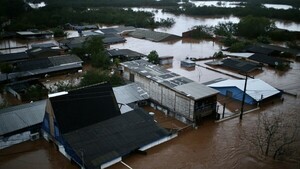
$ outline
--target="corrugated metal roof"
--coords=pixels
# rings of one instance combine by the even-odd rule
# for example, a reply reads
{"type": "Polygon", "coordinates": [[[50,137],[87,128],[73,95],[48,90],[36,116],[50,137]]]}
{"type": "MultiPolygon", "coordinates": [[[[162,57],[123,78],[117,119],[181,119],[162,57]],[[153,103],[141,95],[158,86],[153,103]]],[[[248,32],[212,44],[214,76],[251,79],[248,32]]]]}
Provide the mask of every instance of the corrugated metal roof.
{"type": "MultiPolygon", "coordinates": [[[[248,95],[257,101],[260,101],[262,96],[263,96],[263,99],[270,97],[279,93],[281,92],[267,83],[259,79],[248,79],[247,83],[246,94],[248,95]]],[[[244,89],[245,80],[232,80],[228,79],[223,81],[208,85],[209,86],[214,88],[227,87],[236,87],[241,90],[243,91],[244,89]]]]}
{"type": "Polygon", "coordinates": [[[177,90],[178,92],[182,91],[184,93],[192,94],[191,90],[192,91],[194,90],[197,92],[193,95],[194,99],[199,99],[201,95],[201,94],[199,94],[197,90],[206,91],[202,95],[204,97],[208,96],[209,93],[212,93],[217,94],[216,90],[213,89],[206,86],[202,84],[197,83],[187,78],[179,76],[179,75],[169,71],[161,67],[148,62],[142,59],[139,60],[131,61],[121,63],[123,66],[143,76],[151,79],[156,82],[169,88],[177,90]],[[178,87],[184,85],[186,87],[178,87]],[[189,85],[187,85],[189,83],[193,83],[189,85]],[[190,89],[185,89],[185,88],[189,88],[190,89]]]}
{"type": "Polygon", "coordinates": [[[181,93],[183,92],[183,93],[187,95],[185,96],[192,97],[196,100],[214,95],[218,93],[218,91],[214,89],[211,89],[203,85],[200,85],[196,82],[192,82],[190,83],[189,83],[181,85],[174,87],[175,89],[181,93]]]}
{"type": "Polygon", "coordinates": [[[73,63],[71,64],[78,63],[82,63],[83,61],[78,57],[74,55],[64,55],[62,56],[56,56],[50,57],[48,58],[53,65],[56,66],[67,64],[73,63]]]}
{"type": "Polygon", "coordinates": [[[38,124],[42,122],[44,117],[46,102],[46,100],[41,100],[43,101],[39,101],[31,103],[21,105],[7,108],[3,109],[0,110],[0,135],[8,134],[9,133],[15,131],[31,126],[38,124]]]}
{"type": "Polygon", "coordinates": [[[64,134],[63,136],[67,142],[77,154],[80,157],[83,152],[85,164],[87,168],[91,169],[98,168],[103,164],[110,161],[123,156],[127,155],[133,151],[138,149],[144,146],[159,140],[171,134],[161,127],[160,127],[154,122],[153,118],[141,109],[135,110],[110,119],[64,134]]]}
{"type": "Polygon", "coordinates": [[[133,37],[141,39],[145,39],[156,42],[160,42],[165,40],[171,37],[175,39],[179,39],[181,37],[179,36],[170,34],[161,32],[156,32],[151,30],[143,29],[137,29],[134,31],[129,33],[128,35],[132,36],[133,37]]]}
{"type": "Polygon", "coordinates": [[[149,95],[140,87],[135,83],[132,83],[130,84],[118,87],[114,87],[113,89],[116,99],[118,103],[127,104],[132,103],[138,101],[145,100],[149,98],[149,95]]]}
{"type": "Polygon", "coordinates": [[[253,55],[255,53],[233,53],[224,51],[223,54],[229,56],[236,57],[247,58],[253,55]]]}

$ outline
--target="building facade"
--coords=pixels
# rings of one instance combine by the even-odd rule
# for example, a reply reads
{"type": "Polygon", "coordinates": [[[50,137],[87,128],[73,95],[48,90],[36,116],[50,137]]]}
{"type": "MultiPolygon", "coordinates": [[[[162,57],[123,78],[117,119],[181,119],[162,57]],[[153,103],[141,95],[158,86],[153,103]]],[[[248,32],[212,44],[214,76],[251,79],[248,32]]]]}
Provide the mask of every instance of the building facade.
{"type": "Polygon", "coordinates": [[[215,114],[217,101],[217,94],[219,92],[215,90],[174,73],[171,72],[161,67],[152,64],[144,60],[137,60],[133,61],[121,63],[122,67],[122,74],[124,78],[130,81],[138,83],[148,94],[150,98],[151,104],[160,109],[167,114],[175,117],[181,121],[188,124],[192,123],[195,124],[199,122],[202,118],[206,116],[215,114]]]}

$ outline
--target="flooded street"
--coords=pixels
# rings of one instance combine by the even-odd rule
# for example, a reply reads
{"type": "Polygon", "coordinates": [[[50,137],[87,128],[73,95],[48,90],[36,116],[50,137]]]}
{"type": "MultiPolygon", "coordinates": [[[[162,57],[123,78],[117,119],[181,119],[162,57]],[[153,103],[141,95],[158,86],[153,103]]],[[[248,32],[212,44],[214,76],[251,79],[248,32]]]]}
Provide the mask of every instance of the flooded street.
{"type": "MultiPolygon", "coordinates": [[[[189,128],[182,130],[177,138],[148,150],[147,155],[133,154],[122,160],[134,169],[244,169],[300,169],[300,146],[296,147],[297,152],[292,160],[284,161],[265,159],[257,155],[255,148],[251,147],[246,138],[256,124],[257,119],[260,114],[274,114],[283,113],[287,119],[293,119],[295,114],[300,113],[300,62],[295,62],[291,64],[291,69],[283,73],[267,67],[264,67],[262,72],[254,76],[261,79],[275,87],[296,95],[299,97],[283,94],[284,102],[277,102],[265,105],[258,110],[244,115],[243,120],[235,118],[218,123],[209,119],[205,120],[197,129],[189,128]]],[[[173,66],[167,70],[169,70],[191,79],[197,82],[202,83],[219,78],[224,78],[233,79],[231,77],[206,69],[205,61],[196,62],[203,67],[196,66],[195,70],[188,71],[180,67],[180,61],[188,57],[203,58],[211,56],[216,52],[220,51],[222,45],[212,41],[198,41],[186,39],[167,43],[158,43],[130,37],[126,37],[127,42],[113,45],[110,48],[130,49],[148,55],[152,50],[156,50],[160,56],[174,56],[173,66]]],[[[0,150],[0,169],[30,169],[34,168],[45,169],[80,169],[77,165],[73,164],[57,151],[53,143],[48,143],[43,139],[36,141],[29,141],[6,149],[0,150]]],[[[199,18],[189,17],[181,15],[176,17],[171,14],[164,14],[159,11],[155,14],[160,15],[165,18],[173,17],[177,23],[171,28],[167,29],[158,29],[156,30],[171,33],[179,35],[190,28],[201,23],[212,25],[216,25],[219,21],[227,21],[227,17],[215,18],[199,18]]],[[[148,107],[145,110],[155,112],[155,119],[164,127],[179,128],[186,126],[173,118],[166,118],[156,110],[148,107]]],[[[8,47],[29,45],[37,41],[14,40],[5,40],[0,42],[1,48],[8,47]]],[[[119,163],[108,169],[128,169],[123,164],[119,163]]],[[[229,16],[229,20],[233,22],[238,22],[239,18],[229,16]]],[[[55,42],[53,38],[37,42],[55,42]]],[[[221,69],[218,70],[241,76],[241,75],[221,69]]],[[[290,27],[295,27],[299,32],[299,24],[290,27]]],[[[9,53],[10,51],[6,50],[0,52],[9,53]]],[[[24,51],[24,49],[19,49],[16,51],[24,51]]],[[[298,115],[296,120],[300,120],[298,115]]]]}

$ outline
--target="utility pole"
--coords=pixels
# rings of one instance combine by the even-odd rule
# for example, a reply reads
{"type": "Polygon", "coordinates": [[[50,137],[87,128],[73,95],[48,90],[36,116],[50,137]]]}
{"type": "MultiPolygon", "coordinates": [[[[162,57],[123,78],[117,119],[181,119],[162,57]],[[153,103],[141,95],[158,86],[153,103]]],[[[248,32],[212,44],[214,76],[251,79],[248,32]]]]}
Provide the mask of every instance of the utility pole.
{"type": "Polygon", "coordinates": [[[84,165],[85,167],[84,155],[83,150],[80,150],[82,163],[81,169],[85,169],[85,168],[84,165]]]}
{"type": "Polygon", "coordinates": [[[241,121],[242,119],[244,109],[244,105],[246,92],[247,84],[248,75],[246,73],[246,77],[244,87],[243,95],[241,108],[240,119],[241,121]]]}

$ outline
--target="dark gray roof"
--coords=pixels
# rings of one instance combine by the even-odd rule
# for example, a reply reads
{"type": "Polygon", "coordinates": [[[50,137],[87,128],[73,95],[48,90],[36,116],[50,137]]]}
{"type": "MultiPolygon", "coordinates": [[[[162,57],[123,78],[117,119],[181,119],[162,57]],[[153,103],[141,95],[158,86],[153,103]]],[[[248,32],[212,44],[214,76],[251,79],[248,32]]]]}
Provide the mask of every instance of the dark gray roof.
{"type": "Polygon", "coordinates": [[[29,57],[26,52],[21,52],[17,53],[3,54],[0,54],[0,62],[9,62],[19,60],[25,60],[29,58],[29,57]]]}
{"type": "Polygon", "coordinates": [[[61,55],[62,53],[62,49],[58,48],[42,48],[38,47],[40,48],[34,48],[26,50],[26,51],[31,58],[43,57],[47,57],[61,55]]]}
{"type": "Polygon", "coordinates": [[[10,73],[8,76],[9,80],[10,79],[29,77],[41,75],[49,74],[58,72],[63,71],[78,69],[80,69],[82,68],[82,64],[80,63],[75,63],[73,64],[56,66],[54,67],[50,67],[42,69],[38,69],[26,71],[20,72],[10,73]]]}
{"type": "Polygon", "coordinates": [[[222,66],[244,73],[248,73],[254,70],[259,68],[259,64],[253,63],[254,62],[244,61],[239,59],[235,59],[229,58],[227,59],[225,59],[220,62],[222,62],[222,66]]]}
{"type": "Polygon", "coordinates": [[[300,50],[288,48],[280,46],[265,44],[259,44],[261,47],[269,49],[278,51],[283,52],[287,52],[292,54],[296,56],[296,55],[300,54],[300,50]]]}
{"type": "Polygon", "coordinates": [[[21,62],[17,64],[17,72],[11,73],[7,76],[11,79],[23,77],[27,77],[52,73],[62,71],[74,69],[78,69],[82,68],[82,63],[81,59],[74,55],[59,55],[61,56],[57,56],[46,58],[37,59],[33,60],[29,60],[25,62],[21,62]]]}
{"type": "Polygon", "coordinates": [[[251,56],[248,59],[259,62],[260,63],[268,64],[270,66],[276,66],[276,64],[279,65],[285,65],[283,64],[288,63],[290,62],[283,59],[277,58],[274,57],[261,54],[255,54],[251,56]]]}
{"type": "Polygon", "coordinates": [[[103,39],[103,43],[105,44],[109,44],[122,43],[126,42],[126,39],[123,37],[117,34],[105,34],[103,39]]]}
{"type": "Polygon", "coordinates": [[[119,34],[125,31],[132,31],[136,28],[135,27],[129,26],[118,26],[120,27],[106,28],[101,29],[99,30],[105,34],[111,34],[111,33],[115,34],[119,34]]]}
{"type": "Polygon", "coordinates": [[[112,57],[123,57],[128,59],[138,57],[140,58],[141,57],[147,56],[146,55],[139,53],[135,51],[133,51],[129,49],[111,49],[107,50],[108,55],[112,57]]]}
{"type": "Polygon", "coordinates": [[[92,169],[100,168],[101,165],[105,163],[120,157],[127,155],[132,152],[144,146],[154,142],[160,139],[167,137],[170,133],[165,130],[161,128],[154,122],[153,118],[142,110],[138,109],[115,117],[102,122],[97,123],[63,135],[68,144],[69,144],[79,157],[81,157],[81,151],[83,153],[85,164],[87,168],[92,169]]]}
{"type": "Polygon", "coordinates": [[[275,52],[277,51],[272,49],[259,46],[251,46],[247,48],[246,51],[248,52],[259,53],[257,54],[271,55],[275,52]]]}
{"type": "Polygon", "coordinates": [[[31,103],[6,108],[2,109],[0,109],[0,136],[6,134],[38,124],[42,122],[44,117],[46,102],[46,100],[41,100],[43,101],[39,101],[31,103]]]}
{"type": "Polygon", "coordinates": [[[57,47],[57,45],[53,43],[42,43],[38,44],[32,44],[31,47],[34,48],[46,48],[57,47]]]}
{"type": "Polygon", "coordinates": [[[159,42],[173,40],[177,40],[181,38],[180,36],[170,34],[161,32],[157,32],[145,29],[137,29],[134,31],[129,33],[128,35],[133,37],[141,39],[145,39],[156,42],[159,42]]]}
{"type": "Polygon", "coordinates": [[[60,56],[55,56],[47,58],[49,59],[49,60],[53,65],[54,66],[58,66],[66,64],[82,63],[83,61],[78,57],[74,55],[62,55],[60,56]]]}
{"type": "Polygon", "coordinates": [[[44,68],[52,67],[53,65],[48,58],[41,58],[39,59],[29,60],[23,61],[16,63],[16,67],[15,71],[19,72],[22,71],[26,71],[38,69],[46,69],[44,68]]]}
{"type": "Polygon", "coordinates": [[[68,94],[50,98],[51,104],[61,133],[66,133],[71,132],[96,123],[106,120],[121,114],[119,108],[115,99],[113,91],[110,85],[106,83],[102,84],[99,84],[67,92],[68,94]]]}

